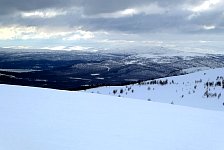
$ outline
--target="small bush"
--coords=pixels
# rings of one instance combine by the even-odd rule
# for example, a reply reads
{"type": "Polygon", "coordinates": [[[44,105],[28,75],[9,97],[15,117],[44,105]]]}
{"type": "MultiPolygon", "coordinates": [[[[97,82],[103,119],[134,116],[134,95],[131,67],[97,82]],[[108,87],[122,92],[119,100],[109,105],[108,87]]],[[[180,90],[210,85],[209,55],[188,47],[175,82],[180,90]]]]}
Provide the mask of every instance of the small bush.
{"type": "Polygon", "coordinates": [[[123,89],[120,89],[120,94],[122,94],[124,92],[123,89]]]}
{"type": "Polygon", "coordinates": [[[113,90],[113,91],[114,96],[117,92],[117,90],[113,90]]]}

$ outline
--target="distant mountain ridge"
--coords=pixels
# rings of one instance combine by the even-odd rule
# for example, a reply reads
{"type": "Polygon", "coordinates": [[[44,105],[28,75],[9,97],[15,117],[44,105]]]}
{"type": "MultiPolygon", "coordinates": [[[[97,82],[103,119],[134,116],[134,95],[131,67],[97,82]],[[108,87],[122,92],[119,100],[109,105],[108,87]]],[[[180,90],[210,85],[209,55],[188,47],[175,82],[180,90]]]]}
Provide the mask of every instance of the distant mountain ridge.
{"type": "Polygon", "coordinates": [[[42,50],[38,51],[25,50],[21,51],[11,50],[6,51],[2,50],[0,52],[0,83],[5,84],[19,85],[68,90],[80,90],[103,86],[107,86],[126,85],[143,81],[176,75],[185,74],[182,70],[196,67],[199,68],[217,68],[224,67],[224,55],[189,55],[185,53],[179,56],[174,54],[166,56],[165,49],[163,48],[164,55],[155,51],[155,53],[150,54],[145,50],[144,54],[126,53],[125,54],[119,53],[113,53],[99,52],[95,53],[91,52],[65,51],[46,51],[42,50]]]}

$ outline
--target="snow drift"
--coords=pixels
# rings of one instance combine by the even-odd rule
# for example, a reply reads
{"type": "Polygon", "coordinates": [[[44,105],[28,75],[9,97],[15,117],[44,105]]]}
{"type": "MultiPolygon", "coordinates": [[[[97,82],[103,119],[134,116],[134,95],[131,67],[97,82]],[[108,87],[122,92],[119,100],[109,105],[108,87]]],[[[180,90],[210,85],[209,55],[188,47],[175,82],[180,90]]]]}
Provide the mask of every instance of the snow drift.
{"type": "Polygon", "coordinates": [[[180,106],[123,98],[79,92],[72,92],[44,89],[4,85],[0,85],[0,149],[3,150],[126,150],[147,150],[151,149],[158,150],[172,150],[176,149],[187,150],[224,150],[223,142],[224,136],[224,112],[206,110],[180,106]]]}

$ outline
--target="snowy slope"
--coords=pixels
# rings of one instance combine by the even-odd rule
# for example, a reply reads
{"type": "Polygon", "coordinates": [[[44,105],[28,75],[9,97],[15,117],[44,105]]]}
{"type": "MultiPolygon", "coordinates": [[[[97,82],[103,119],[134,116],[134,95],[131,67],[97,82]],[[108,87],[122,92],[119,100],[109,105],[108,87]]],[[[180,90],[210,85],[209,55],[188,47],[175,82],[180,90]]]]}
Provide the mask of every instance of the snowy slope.
{"type": "Polygon", "coordinates": [[[16,86],[0,85],[0,149],[3,150],[151,150],[172,150],[176,149],[187,150],[223,150],[224,146],[223,142],[224,136],[224,113],[220,111],[213,111],[173,105],[130,99],[107,96],[81,92],[70,92],[45,89],[22,87],[16,86]]]}
{"type": "MultiPolygon", "coordinates": [[[[196,107],[215,110],[220,110],[224,111],[224,68],[214,69],[206,70],[184,75],[159,79],[157,80],[142,82],[144,83],[125,86],[103,87],[96,88],[87,90],[87,92],[104,94],[122,97],[134,98],[139,99],[147,100],[157,102],[170,103],[187,106],[196,107]],[[205,85],[208,82],[215,83],[210,86],[205,85]],[[163,83],[167,81],[167,84],[160,85],[160,79],[163,83]],[[216,84],[217,82],[222,84],[218,85],[216,84]],[[152,83],[156,81],[156,84],[152,83]]],[[[199,68],[193,68],[183,71],[193,72],[199,68]]],[[[203,67],[198,69],[204,69],[203,67]]]]}

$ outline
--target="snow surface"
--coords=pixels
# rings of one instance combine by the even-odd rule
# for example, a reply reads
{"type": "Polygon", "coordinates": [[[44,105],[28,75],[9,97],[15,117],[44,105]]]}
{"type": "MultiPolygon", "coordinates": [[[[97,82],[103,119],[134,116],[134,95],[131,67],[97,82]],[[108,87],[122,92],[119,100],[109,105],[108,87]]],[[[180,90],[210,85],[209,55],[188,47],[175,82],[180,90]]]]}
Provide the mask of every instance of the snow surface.
{"type": "MultiPolygon", "coordinates": [[[[123,97],[139,99],[147,100],[156,102],[169,103],[173,103],[176,105],[181,105],[201,108],[206,109],[219,110],[224,111],[224,68],[216,68],[218,69],[213,69],[201,71],[193,73],[180,76],[169,77],[165,78],[158,79],[155,81],[163,81],[167,80],[168,84],[164,85],[156,84],[146,84],[151,81],[142,82],[144,84],[136,84],[125,86],[109,86],[90,89],[85,91],[88,92],[123,97]],[[214,85],[207,87],[205,82],[214,82],[214,85]],[[219,81],[222,83],[221,86],[214,86],[219,81]],[[208,90],[209,97],[206,96],[205,93],[208,90]],[[114,90],[118,91],[114,94],[114,90]]],[[[192,68],[183,71],[192,72],[198,70],[208,69],[206,68],[192,68]]]]}
{"type": "Polygon", "coordinates": [[[224,150],[223,138],[224,140],[224,113],[220,111],[213,111],[173,105],[130,99],[80,92],[72,92],[35,88],[4,85],[0,85],[0,149],[3,150],[151,150],[220,150],[224,150]]]}

